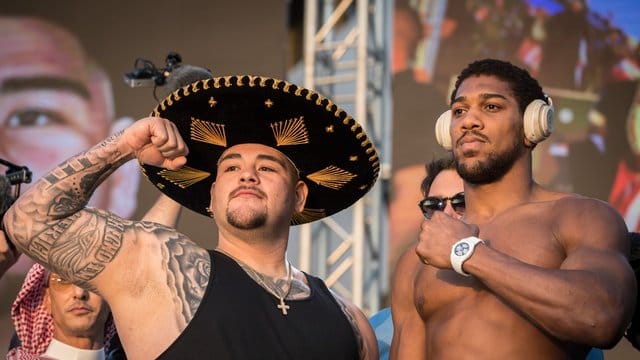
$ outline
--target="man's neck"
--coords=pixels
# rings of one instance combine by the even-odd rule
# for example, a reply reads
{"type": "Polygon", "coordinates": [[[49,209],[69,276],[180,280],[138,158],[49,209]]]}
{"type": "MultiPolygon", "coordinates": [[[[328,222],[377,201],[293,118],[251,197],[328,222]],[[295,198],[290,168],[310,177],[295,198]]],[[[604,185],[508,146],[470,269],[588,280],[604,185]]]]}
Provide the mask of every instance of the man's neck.
{"type": "Polygon", "coordinates": [[[482,222],[487,221],[499,214],[515,206],[531,201],[536,189],[540,189],[540,186],[534,182],[531,173],[525,170],[514,168],[504,175],[500,180],[486,184],[471,184],[465,181],[466,215],[474,217],[474,222],[482,222]]]}
{"type": "Polygon", "coordinates": [[[103,337],[104,331],[104,327],[96,330],[93,334],[101,334],[98,336],[93,337],[83,336],[71,336],[66,334],[61,331],[54,330],[53,338],[59,342],[79,349],[90,350],[94,350],[102,348],[104,345],[104,341],[103,337]]]}
{"type": "Polygon", "coordinates": [[[105,353],[103,348],[87,350],[75,347],[64,343],[53,338],[45,353],[43,354],[44,358],[74,360],[105,360],[105,353]]]}
{"type": "Polygon", "coordinates": [[[223,232],[219,232],[218,244],[217,249],[220,251],[250,267],[254,270],[263,274],[277,278],[282,277],[286,270],[286,263],[285,259],[288,240],[271,241],[267,240],[261,241],[254,238],[250,241],[234,237],[225,236],[223,232]]]}

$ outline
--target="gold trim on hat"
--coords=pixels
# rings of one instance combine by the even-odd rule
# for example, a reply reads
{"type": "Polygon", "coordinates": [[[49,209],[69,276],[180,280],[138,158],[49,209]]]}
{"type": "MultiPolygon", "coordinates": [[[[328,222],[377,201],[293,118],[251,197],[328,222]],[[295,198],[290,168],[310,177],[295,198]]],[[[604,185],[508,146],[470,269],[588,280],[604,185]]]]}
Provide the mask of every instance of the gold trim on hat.
{"type": "Polygon", "coordinates": [[[308,223],[322,218],[326,217],[326,213],[324,209],[309,209],[305,208],[302,212],[296,213],[292,215],[291,224],[295,225],[304,223],[308,223]]]}
{"type": "Polygon", "coordinates": [[[337,167],[333,165],[331,165],[323,169],[313,173],[306,177],[319,185],[336,190],[340,189],[354,178],[358,176],[349,172],[343,169],[337,167]]]}
{"type": "Polygon", "coordinates": [[[302,115],[301,117],[293,118],[277,122],[271,124],[273,134],[276,140],[277,146],[290,145],[294,145],[309,144],[309,137],[307,129],[304,122],[304,118],[302,115]]]}
{"type": "Polygon", "coordinates": [[[219,146],[226,147],[227,145],[226,133],[224,124],[219,124],[201,120],[193,117],[191,119],[191,139],[202,142],[208,143],[219,146]]]}
{"type": "Polygon", "coordinates": [[[210,176],[210,173],[190,167],[185,166],[178,170],[172,170],[164,169],[158,172],[158,175],[164,179],[178,186],[183,189],[187,188],[192,185],[200,181],[205,179],[210,176]]]}

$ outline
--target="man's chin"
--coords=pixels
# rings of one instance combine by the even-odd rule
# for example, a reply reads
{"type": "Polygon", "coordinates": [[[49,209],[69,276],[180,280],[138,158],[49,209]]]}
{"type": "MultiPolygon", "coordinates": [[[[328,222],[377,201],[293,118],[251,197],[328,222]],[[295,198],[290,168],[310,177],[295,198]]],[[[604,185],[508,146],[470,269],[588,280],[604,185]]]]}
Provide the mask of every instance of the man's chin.
{"type": "Polygon", "coordinates": [[[238,209],[238,210],[227,212],[227,220],[230,225],[238,229],[245,230],[253,230],[262,227],[266,222],[266,214],[263,212],[254,211],[246,209],[238,209]]]}

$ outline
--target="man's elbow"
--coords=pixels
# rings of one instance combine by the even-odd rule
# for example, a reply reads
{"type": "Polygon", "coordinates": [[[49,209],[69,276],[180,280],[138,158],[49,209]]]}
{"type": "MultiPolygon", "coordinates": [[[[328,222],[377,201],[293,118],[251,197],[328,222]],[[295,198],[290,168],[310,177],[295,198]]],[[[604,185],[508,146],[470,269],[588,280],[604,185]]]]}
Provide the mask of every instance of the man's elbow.
{"type": "Polygon", "coordinates": [[[25,249],[26,229],[26,225],[21,223],[16,215],[15,203],[7,210],[2,218],[2,226],[6,235],[6,239],[11,245],[15,247],[23,253],[25,249]]]}
{"type": "Polygon", "coordinates": [[[622,305],[617,308],[610,311],[603,311],[602,315],[589,324],[589,331],[587,331],[587,338],[590,339],[589,343],[593,346],[602,349],[610,349],[616,346],[624,334],[624,332],[630,322],[630,318],[622,305]]]}

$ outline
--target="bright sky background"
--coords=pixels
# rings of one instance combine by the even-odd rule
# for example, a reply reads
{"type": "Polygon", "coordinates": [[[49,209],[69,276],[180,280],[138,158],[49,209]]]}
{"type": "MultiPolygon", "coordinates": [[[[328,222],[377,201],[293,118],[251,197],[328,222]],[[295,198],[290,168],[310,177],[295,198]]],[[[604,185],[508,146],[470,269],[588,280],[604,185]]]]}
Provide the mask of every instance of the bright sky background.
{"type": "MultiPolygon", "coordinates": [[[[609,18],[614,25],[621,28],[629,35],[636,39],[640,39],[640,0],[587,0],[587,4],[590,10],[598,13],[604,17],[609,18]]],[[[546,7],[550,13],[554,13],[562,9],[556,0],[528,0],[530,4],[546,7]]]]}

